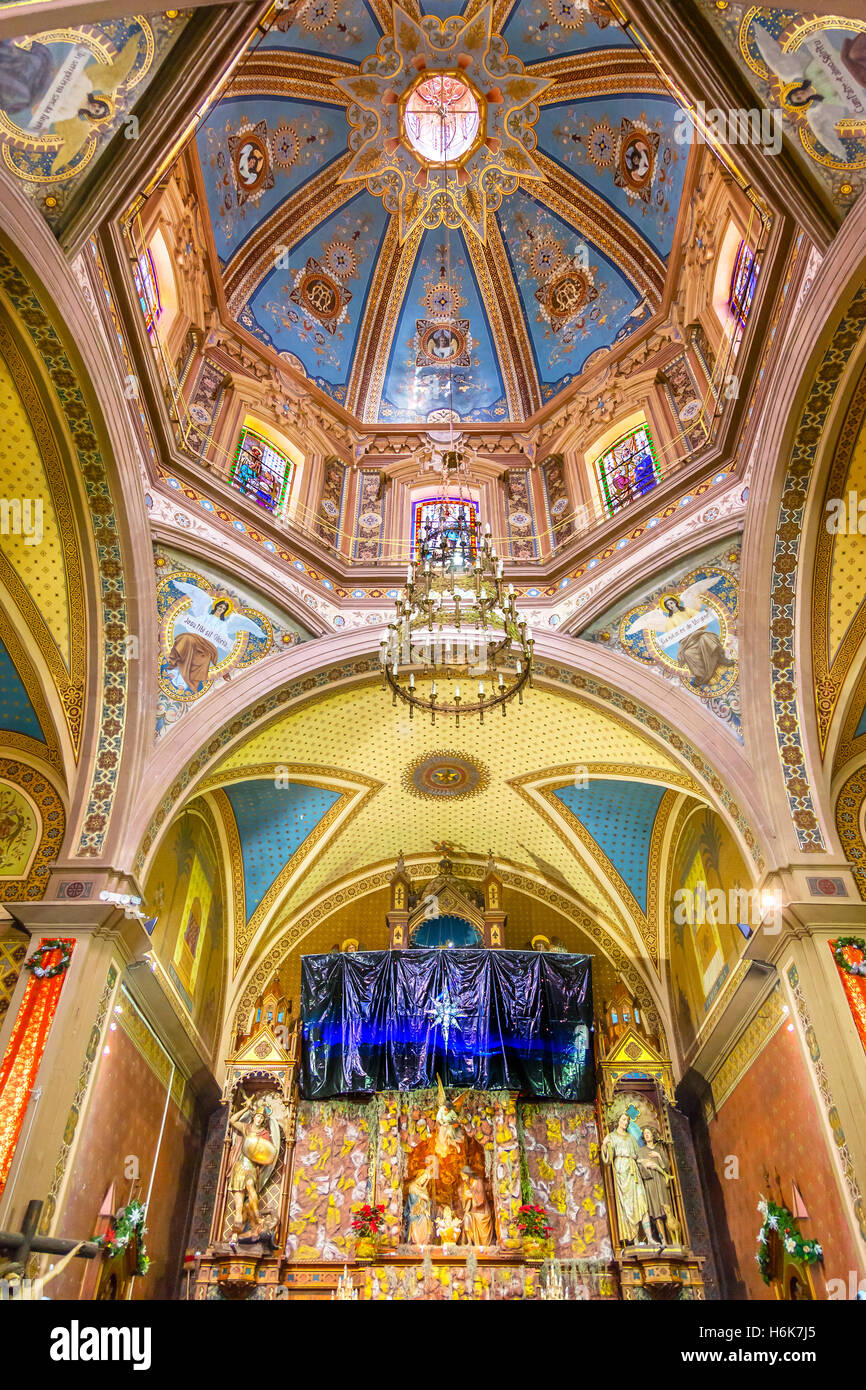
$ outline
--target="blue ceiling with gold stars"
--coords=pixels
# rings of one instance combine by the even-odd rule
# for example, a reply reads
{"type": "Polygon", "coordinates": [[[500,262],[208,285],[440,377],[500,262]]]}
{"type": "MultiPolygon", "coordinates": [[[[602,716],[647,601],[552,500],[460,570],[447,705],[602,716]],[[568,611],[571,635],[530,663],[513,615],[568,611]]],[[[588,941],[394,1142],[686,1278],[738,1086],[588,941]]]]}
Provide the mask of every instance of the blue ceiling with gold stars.
{"type": "Polygon", "coordinates": [[[666,789],[656,784],[612,779],[591,781],[587,786],[570,786],[559,788],[555,794],[587,831],[615,868],[644,912],[647,908],[647,887],[650,845],[656,816],[666,789]]]}
{"type": "Polygon", "coordinates": [[[663,299],[690,147],[677,142],[676,104],[659,72],[599,0],[465,0],[407,0],[402,8],[382,0],[309,0],[278,14],[270,30],[255,40],[197,134],[198,153],[228,313],[239,325],[363,423],[413,424],[455,417],[464,422],[523,422],[652,317],[663,299]],[[413,101],[424,110],[415,127],[407,114],[413,101]]]}
{"type": "Polygon", "coordinates": [[[303,843],[340,797],[340,792],[320,787],[291,782],[288,786],[278,785],[275,780],[254,779],[227,786],[225,790],[235,817],[242,856],[247,918],[251,917],[269,889],[303,843]]]}

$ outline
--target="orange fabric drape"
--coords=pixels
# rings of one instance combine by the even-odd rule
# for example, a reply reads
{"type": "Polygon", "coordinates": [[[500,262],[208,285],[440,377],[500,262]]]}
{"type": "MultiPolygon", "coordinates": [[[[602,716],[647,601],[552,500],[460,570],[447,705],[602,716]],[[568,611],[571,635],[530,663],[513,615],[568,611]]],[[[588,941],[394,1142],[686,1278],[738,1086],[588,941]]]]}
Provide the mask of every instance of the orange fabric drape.
{"type": "MultiPolygon", "coordinates": [[[[851,975],[839,967],[837,962],[836,967],[846,994],[862,1045],[866,1051],[866,976],[851,975]]],[[[836,941],[832,939],[829,943],[830,951],[835,951],[836,941]]]]}
{"type": "MultiPolygon", "coordinates": [[[[67,971],[48,979],[30,976],[0,1068],[0,1196],[5,1187],[18,1139],[67,971]]],[[[49,968],[60,962],[61,950],[53,950],[43,958],[42,964],[49,968]]],[[[74,950],[74,939],[48,937],[42,940],[61,940],[74,950]]]]}

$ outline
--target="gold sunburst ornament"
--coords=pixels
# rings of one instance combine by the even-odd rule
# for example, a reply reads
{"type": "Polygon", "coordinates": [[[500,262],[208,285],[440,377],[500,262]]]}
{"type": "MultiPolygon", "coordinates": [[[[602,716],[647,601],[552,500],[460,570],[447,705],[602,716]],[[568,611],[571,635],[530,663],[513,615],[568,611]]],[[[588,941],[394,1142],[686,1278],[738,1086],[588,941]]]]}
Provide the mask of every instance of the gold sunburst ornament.
{"type": "Polygon", "coordinates": [[[492,31],[492,6],[488,4],[469,19],[459,15],[442,21],[429,14],[418,23],[395,3],[393,7],[393,33],[381,39],[376,53],[363,61],[359,75],[334,79],[335,84],[349,99],[350,145],[353,156],[340,182],[361,182],[397,216],[401,243],[418,227],[465,226],[484,242],[487,214],[524,181],[545,180],[533,157],[539,97],[552,80],[527,75],[519,58],[509,53],[506,41],[492,31]]]}

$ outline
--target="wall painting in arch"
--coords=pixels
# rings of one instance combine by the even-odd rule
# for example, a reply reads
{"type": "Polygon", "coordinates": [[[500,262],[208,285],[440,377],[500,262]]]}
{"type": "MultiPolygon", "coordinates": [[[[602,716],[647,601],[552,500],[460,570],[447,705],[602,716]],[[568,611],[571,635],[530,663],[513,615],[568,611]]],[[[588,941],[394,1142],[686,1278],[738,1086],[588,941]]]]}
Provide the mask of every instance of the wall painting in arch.
{"type": "Polygon", "coordinates": [[[219,854],[213,834],[200,813],[191,810],[183,813],[167,831],[157,851],[143,893],[148,914],[157,917],[152,940],[155,953],[176,994],[210,1051],[217,1042],[225,965],[226,922],[219,854]]]}
{"type": "Polygon", "coordinates": [[[758,927],[753,908],[758,894],[753,894],[749,870],[727,826],[716,813],[701,805],[687,818],[675,849],[670,884],[671,901],[666,904],[669,926],[670,982],[677,1031],[683,1052],[688,1051],[697,1039],[715,1003],[734,972],[751,933],[758,927]],[[723,890],[726,908],[721,908],[718,894],[710,898],[711,890],[723,890]],[[732,899],[732,889],[752,896],[732,899]]]}

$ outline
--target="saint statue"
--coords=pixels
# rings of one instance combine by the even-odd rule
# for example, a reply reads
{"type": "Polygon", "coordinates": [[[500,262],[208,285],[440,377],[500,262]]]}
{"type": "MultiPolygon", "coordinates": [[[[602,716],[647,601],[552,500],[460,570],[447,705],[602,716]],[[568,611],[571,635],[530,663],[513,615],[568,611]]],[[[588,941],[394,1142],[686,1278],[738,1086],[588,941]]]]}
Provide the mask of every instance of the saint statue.
{"type": "Polygon", "coordinates": [[[646,1194],[649,1216],[661,1234],[663,1246],[672,1244],[672,1232],[668,1229],[673,1213],[673,1181],[670,1162],[659,1141],[657,1130],[647,1125],[641,1133],[645,1144],[638,1150],[638,1163],[646,1194]]]}
{"type": "Polygon", "coordinates": [[[431,1176],[430,1166],[428,1166],[418,1172],[408,1185],[406,1190],[405,1215],[407,1238],[408,1243],[419,1247],[431,1244],[433,1232],[432,1211],[432,1203],[429,1187],[431,1176]]]}
{"type": "Polygon", "coordinates": [[[462,1168],[460,1193],[463,1209],[463,1229],[462,1240],[464,1244],[476,1246],[489,1246],[495,1243],[493,1218],[482,1178],[468,1164],[462,1168]]]}
{"type": "Polygon", "coordinates": [[[625,1110],[619,1117],[615,1128],[605,1135],[601,1147],[602,1162],[612,1166],[619,1219],[620,1236],[623,1241],[634,1242],[642,1228],[647,1244],[653,1244],[647,1197],[638,1162],[638,1144],[629,1132],[630,1116],[625,1110]]]}
{"type": "Polygon", "coordinates": [[[234,1231],[243,1230],[245,1218],[249,1220],[252,1235],[258,1235],[262,1228],[259,1199],[273,1171],[279,1154],[280,1140],[279,1128],[268,1105],[263,1101],[251,1102],[244,1096],[244,1104],[229,1120],[229,1125],[241,1138],[235,1145],[235,1156],[229,1174],[228,1193],[234,1231]]]}

